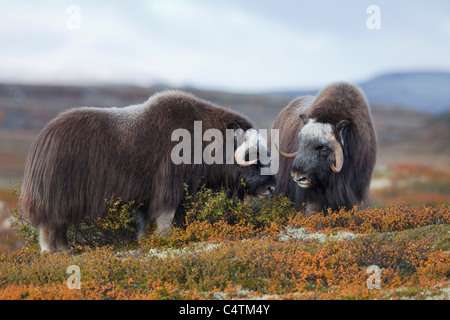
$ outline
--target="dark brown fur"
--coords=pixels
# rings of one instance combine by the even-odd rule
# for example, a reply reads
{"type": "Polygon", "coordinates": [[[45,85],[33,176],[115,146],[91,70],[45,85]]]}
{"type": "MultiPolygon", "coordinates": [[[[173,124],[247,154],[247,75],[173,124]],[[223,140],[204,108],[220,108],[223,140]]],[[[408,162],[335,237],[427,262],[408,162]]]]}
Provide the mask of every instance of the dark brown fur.
{"type": "Polygon", "coordinates": [[[339,82],[330,85],[323,89],[316,97],[308,96],[296,98],[280,113],[273,124],[272,129],[279,129],[280,149],[289,153],[294,152],[298,149],[297,140],[298,134],[303,126],[303,122],[299,115],[306,114],[318,122],[332,124],[334,129],[340,121],[345,120],[350,122],[345,131],[345,142],[343,146],[344,158],[344,165],[340,173],[334,174],[330,169],[326,185],[321,187],[304,189],[299,187],[292,179],[291,172],[294,160],[280,157],[279,171],[276,176],[276,185],[275,192],[283,194],[293,201],[298,209],[305,204],[315,210],[325,210],[329,208],[336,209],[342,206],[349,208],[358,205],[370,203],[369,190],[370,183],[376,159],[377,146],[376,137],[371,118],[369,107],[365,97],[361,90],[352,85],[339,82]]]}
{"type": "MultiPolygon", "coordinates": [[[[244,197],[240,178],[253,179],[254,184],[263,183],[274,183],[272,176],[258,178],[259,172],[255,166],[241,167],[236,164],[213,165],[199,164],[185,164],[175,165],[171,160],[171,150],[179,142],[171,140],[172,130],[184,128],[190,131],[193,140],[194,121],[201,120],[203,132],[211,127],[221,131],[225,137],[225,130],[231,125],[245,130],[254,127],[249,120],[236,112],[218,107],[208,102],[179,91],[168,91],[153,96],[139,108],[125,112],[119,109],[79,108],[70,110],[59,115],[45,127],[31,149],[26,164],[22,187],[21,206],[28,214],[34,226],[44,228],[44,240],[51,243],[50,252],[55,250],[55,233],[65,234],[68,226],[79,223],[82,218],[100,216],[105,210],[105,199],[119,197],[124,201],[133,201],[144,204],[142,211],[145,222],[153,222],[163,210],[182,212],[182,203],[185,193],[183,184],[188,184],[191,195],[201,183],[213,188],[224,187],[230,190],[230,195],[244,197]]],[[[61,248],[68,249],[66,241],[61,248]]]]}

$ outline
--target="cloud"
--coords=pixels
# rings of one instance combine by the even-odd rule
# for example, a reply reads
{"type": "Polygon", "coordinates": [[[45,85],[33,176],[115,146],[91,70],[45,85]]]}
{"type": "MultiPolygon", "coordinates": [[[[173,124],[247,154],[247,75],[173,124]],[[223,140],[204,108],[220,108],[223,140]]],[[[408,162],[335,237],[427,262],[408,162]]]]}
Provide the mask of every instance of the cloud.
{"type": "Polygon", "coordinates": [[[83,83],[123,83],[149,85],[156,81],[177,85],[189,84],[202,87],[242,91],[259,91],[272,89],[316,87],[337,80],[362,80],[376,73],[393,69],[434,68],[450,69],[448,35],[449,11],[445,2],[437,2],[436,6],[425,7],[414,1],[399,4],[380,0],[382,30],[371,31],[366,28],[366,9],[370,2],[331,1],[309,2],[283,0],[277,1],[219,1],[189,0],[139,1],[132,4],[122,1],[96,2],[81,0],[75,2],[81,10],[81,30],[69,30],[66,25],[68,16],[67,8],[72,2],[26,1],[6,1],[2,4],[6,10],[0,10],[0,69],[0,81],[83,83]]]}

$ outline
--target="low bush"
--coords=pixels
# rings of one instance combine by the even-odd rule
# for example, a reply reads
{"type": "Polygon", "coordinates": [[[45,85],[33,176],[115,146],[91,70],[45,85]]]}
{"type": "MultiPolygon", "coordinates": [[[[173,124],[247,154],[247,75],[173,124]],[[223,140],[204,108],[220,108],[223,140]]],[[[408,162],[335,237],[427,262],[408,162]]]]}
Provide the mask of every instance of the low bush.
{"type": "Polygon", "coordinates": [[[68,231],[68,238],[73,247],[79,250],[86,246],[97,247],[112,245],[119,247],[131,247],[137,243],[138,221],[136,212],[140,205],[136,205],[135,201],[124,202],[121,198],[109,200],[105,199],[108,209],[104,214],[94,218],[85,218],[77,226],[71,226],[68,231]]]}
{"type": "MultiPolygon", "coordinates": [[[[246,238],[272,230],[276,231],[290,219],[296,215],[293,205],[287,198],[280,196],[262,199],[248,199],[239,203],[228,198],[224,189],[214,192],[203,185],[194,196],[186,192],[185,203],[186,214],[184,228],[173,228],[172,235],[167,239],[161,239],[151,234],[153,229],[150,225],[149,239],[144,239],[143,242],[153,245],[166,245],[170,243],[175,246],[195,241],[202,241],[214,238],[218,240],[228,239],[233,240],[246,238]]],[[[69,227],[68,238],[73,248],[79,251],[86,247],[96,247],[112,245],[118,248],[133,248],[137,243],[138,221],[136,213],[141,204],[137,204],[133,201],[125,202],[120,198],[105,200],[108,208],[106,212],[94,218],[84,218],[78,225],[69,227]]],[[[24,238],[27,246],[37,246],[38,232],[30,223],[25,213],[16,207],[12,212],[13,226],[24,238]]],[[[20,195],[20,182],[13,190],[18,198],[20,195]]]]}

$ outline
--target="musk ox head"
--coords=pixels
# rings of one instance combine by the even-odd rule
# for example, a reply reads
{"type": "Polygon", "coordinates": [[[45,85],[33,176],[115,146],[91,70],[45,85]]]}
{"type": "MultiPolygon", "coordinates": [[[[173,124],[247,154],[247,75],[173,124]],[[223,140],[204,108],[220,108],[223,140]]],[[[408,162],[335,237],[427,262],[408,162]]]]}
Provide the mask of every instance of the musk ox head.
{"type": "MultiPolygon", "coordinates": [[[[239,167],[238,172],[239,176],[243,183],[241,193],[251,196],[263,197],[271,195],[273,193],[275,184],[275,176],[273,172],[271,172],[270,163],[271,159],[269,150],[265,139],[261,136],[257,130],[253,129],[250,129],[245,132],[238,130],[238,134],[235,137],[235,142],[236,148],[234,154],[234,159],[239,167]]],[[[242,198],[242,194],[239,196],[242,198]]]]}
{"type": "Polygon", "coordinates": [[[326,186],[330,175],[339,173],[342,169],[345,161],[343,149],[346,129],[350,123],[346,120],[342,120],[335,126],[329,123],[322,123],[318,122],[314,119],[310,119],[308,115],[304,114],[299,116],[302,118],[304,125],[298,134],[298,150],[296,153],[286,154],[280,150],[280,154],[287,158],[294,159],[291,174],[293,179],[300,187],[305,188],[326,186]]]}

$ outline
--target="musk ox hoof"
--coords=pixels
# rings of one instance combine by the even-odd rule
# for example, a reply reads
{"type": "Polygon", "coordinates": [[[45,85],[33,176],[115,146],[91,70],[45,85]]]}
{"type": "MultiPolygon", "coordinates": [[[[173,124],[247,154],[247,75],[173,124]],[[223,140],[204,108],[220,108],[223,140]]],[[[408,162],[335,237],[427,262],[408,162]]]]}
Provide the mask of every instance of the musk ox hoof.
{"type": "Polygon", "coordinates": [[[175,210],[165,210],[161,212],[161,213],[156,219],[156,224],[157,226],[156,231],[156,235],[164,238],[169,236],[171,232],[172,222],[175,214],[175,210]]]}

